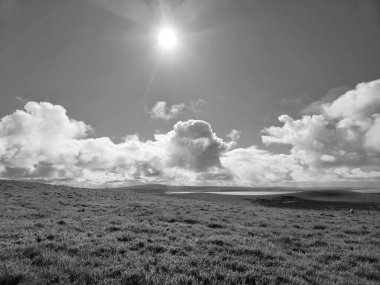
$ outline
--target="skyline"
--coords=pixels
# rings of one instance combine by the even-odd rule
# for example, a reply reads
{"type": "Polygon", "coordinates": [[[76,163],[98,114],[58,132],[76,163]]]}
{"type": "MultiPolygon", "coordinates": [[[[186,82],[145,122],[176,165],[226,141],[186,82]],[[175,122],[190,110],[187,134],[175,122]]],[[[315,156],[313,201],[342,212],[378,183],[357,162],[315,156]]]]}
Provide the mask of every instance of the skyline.
{"type": "Polygon", "coordinates": [[[343,186],[374,187],[380,179],[380,43],[380,4],[376,1],[290,1],[286,3],[275,1],[163,1],[168,5],[165,12],[178,35],[170,32],[171,40],[175,37],[175,49],[165,52],[158,50],[157,30],[163,22],[154,1],[110,1],[86,0],[65,2],[40,0],[32,3],[22,0],[0,2],[1,15],[0,45],[0,177],[15,179],[34,179],[48,182],[95,186],[107,185],[114,186],[141,183],[163,183],[180,185],[303,186],[343,186]]]}

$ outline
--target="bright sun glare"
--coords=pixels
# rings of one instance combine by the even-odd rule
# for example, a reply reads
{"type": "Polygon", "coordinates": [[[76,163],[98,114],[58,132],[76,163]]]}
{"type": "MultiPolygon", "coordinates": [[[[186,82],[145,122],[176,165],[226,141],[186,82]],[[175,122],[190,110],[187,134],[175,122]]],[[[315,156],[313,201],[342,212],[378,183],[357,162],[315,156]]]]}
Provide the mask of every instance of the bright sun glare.
{"type": "Polygon", "coordinates": [[[165,51],[172,51],[176,49],[178,45],[178,36],[175,30],[171,27],[166,26],[166,27],[161,28],[158,33],[157,38],[158,44],[161,49],[165,51]]]}

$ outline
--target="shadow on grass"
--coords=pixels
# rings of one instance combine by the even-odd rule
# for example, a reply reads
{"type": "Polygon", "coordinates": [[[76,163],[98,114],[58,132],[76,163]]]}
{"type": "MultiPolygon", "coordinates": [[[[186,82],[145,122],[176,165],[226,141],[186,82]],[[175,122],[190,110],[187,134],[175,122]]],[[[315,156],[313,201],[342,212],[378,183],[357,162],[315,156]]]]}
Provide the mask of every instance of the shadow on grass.
{"type": "Polygon", "coordinates": [[[268,207],[285,208],[300,209],[307,210],[305,209],[322,210],[347,210],[351,209],[364,210],[370,210],[380,211],[380,205],[377,203],[363,202],[353,203],[355,202],[333,201],[320,201],[305,199],[288,195],[284,196],[251,199],[246,198],[253,203],[268,207]]]}

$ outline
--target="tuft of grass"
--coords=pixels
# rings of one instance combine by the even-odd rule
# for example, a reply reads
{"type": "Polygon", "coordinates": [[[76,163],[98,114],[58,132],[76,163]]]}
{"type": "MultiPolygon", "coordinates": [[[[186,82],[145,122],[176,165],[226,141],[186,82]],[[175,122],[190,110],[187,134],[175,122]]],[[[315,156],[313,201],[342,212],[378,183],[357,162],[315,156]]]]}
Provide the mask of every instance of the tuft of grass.
{"type": "Polygon", "coordinates": [[[221,224],[215,223],[211,223],[207,225],[209,228],[216,229],[221,229],[225,227],[221,224]]]}
{"type": "Polygon", "coordinates": [[[106,229],[106,230],[110,232],[113,232],[122,231],[122,228],[118,226],[111,226],[106,229]]]}
{"type": "Polygon", "coordinates": [[[13,270],[6,267],[0,267],[0,284],[3,285],[17,285],[21,283],[21,282],[25,280],[25,276],[23,273],[17,272],[13,270]]]}
{"type": "Polygon", "coordinates": [[[135,238],[129,234],[124,234],[118,237],[117,238],[118,241],[123,242],[128,242],[133,240],[135,238]]]}
{"type": "Polygon", "coordinates": [[[154,254],[158,254],[166,252],[166,247],[165,247],[161,245],[155,244],[153,245],[148,245],[145,249],[145,250],[153,253],[154,254]]]}
{"type": "Polygon", "coordinates": [[[319,262],[328,264],[332,262],[341,260],[342,257],[338,254],[322,254],[318,256],[317,259],[319,262]]]}
{"type": "Polygon", "coordinates": [[[51,241],[55,239],[55,236],[51,234],[50,234],[46,236],[46,239],[51,241]]]}
{"type": "Polygon", "coordinates": [[[137,251],[145,247],[145,243],[141,241],[134,243],[130,248],[131,251],[137,251]]]}
{"type": "Polygon", "coordinates": [[[324,230],[328,227],[324,225],[316,224],[318,225],[314,225],[313,228],[315,230],[324,230]]]}
{"type": "Polygon", "coordinates": [[[193,225],[195,224],[199,224],[201,223],[197,220],[193,219],[184,219],[183,221],[184,223],[193,225]]]}

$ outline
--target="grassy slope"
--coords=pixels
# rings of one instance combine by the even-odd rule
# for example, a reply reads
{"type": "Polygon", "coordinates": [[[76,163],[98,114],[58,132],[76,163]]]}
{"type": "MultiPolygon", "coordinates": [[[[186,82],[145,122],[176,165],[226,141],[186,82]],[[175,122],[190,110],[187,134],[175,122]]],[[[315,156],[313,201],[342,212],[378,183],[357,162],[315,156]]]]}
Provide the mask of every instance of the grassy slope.
{"type": "Polygon", "coordinates": [[[367,194],[341,190],[321,190],[319,191],[308,191],[276,196],[258,197],[250,200],[265,206],[287,208],[329,210],[344,210],[348,211],[349,209],[360,210],[375,211],[375,213],[380,211],[380,195],[376,194],[367,194]]]}
{"type": "Polygon", "coordinates": [[[380,203],[380,195],[374,194],[367,194],[349,191],[339,190],[328,191],[327,189],[323,191],[311,191],[298,193],[294,194],[296,197],[300,197],[306,199],[320,201],[329,201],[350,202],[354,202],[352,203],[359,202],[370,203],[374,202],[376,203],[380,203]]]}
{"type": "Polygon", "coordinates": [[[380,212],[372,210],[369,215],[363,210],[350,216],[346,210],[322,210],[265,207],[249,199],[206,194],[178,196],[165,195],[122,190],[99,190],[77,189],[58,186],[2,181],[0,185],[0,284],[44,284],[65,283],[88,284],[285,284],[380,284],[380,212]]]}

